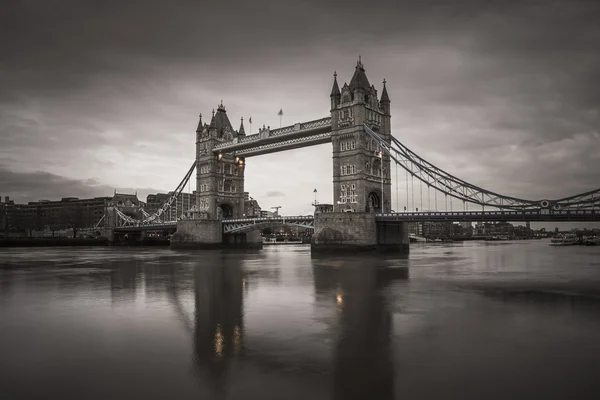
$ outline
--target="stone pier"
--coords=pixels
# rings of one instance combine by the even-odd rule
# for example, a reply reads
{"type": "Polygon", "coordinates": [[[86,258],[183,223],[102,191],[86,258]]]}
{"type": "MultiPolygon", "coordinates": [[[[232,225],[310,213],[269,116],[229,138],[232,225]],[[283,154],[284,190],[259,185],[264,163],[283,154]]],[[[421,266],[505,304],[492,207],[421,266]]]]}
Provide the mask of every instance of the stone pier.
{"type": "Polygon", "coordinates": [[[171,249],[178,249],[186,248],[191,249],[208,249],[227,248],[231,247],[238,248],[262,248],[262,239],[259,232],[242,233],[231,235],[223,235],[222,220],[198,219],[190,219],[177,221],[177,229],[175,233],[171,238],[171,249]]]}
{"type": "Polygon", "coordinates": [[[382,252],[409,253],[409,243],[408,228],[406,223],[396,223],[377,222],[373,213],[337,212],[315,213],[315,230],[311,244],[311,251],[316,252],[343,252],[347,253],[362,252],[382,252]]]}

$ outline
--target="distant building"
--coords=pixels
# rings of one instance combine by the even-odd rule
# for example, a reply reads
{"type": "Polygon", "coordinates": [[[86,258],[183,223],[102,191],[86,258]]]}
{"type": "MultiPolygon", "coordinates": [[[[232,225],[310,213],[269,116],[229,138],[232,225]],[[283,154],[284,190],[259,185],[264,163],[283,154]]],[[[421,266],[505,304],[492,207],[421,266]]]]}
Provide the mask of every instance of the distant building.
{"type": "Polygon", "coordinates": [[[274,213],[270,211],[262,210],[260,212],[260,218],[272,218],[274,215],[274,213]]]}
{"type": "Polygon", "coordinates": [[[446,238],[450,237],[454,235],[454,224],[451,222],[428,222],[430,221],[422,223],[422,234],[426,237],[432,239],[442,238],[446,238]]]}
{"type": "MultiPolygon", "coordinates": [[[[256,217],[260,217],[261,213],[261,208],[257,201],[249,196],[245,199],[244,204],[244,216],[249,218],[256,217]]],[[[247,192],[244,193],[247,194],[247,192]]]]}
{"type": "MultiPolygon", "coordinates": [[[[181,192],[173,202],[170,207],[165,213],[161,220],[166,221],[174,221],[178,219],[177,217],[182,215],[196,204],[196,190],[190,193],[181,192]]],[[[174,192],[169,192],[167,193],[163,193],[149,194],[146,199],[145,211],[150,214],[153,214],[172,197],[174,192]]]]}
{"type": "Polygon", "coordinates": [[[105,208],[111,199],[110,197],[99,197],[87,199],[80,199],[76,197],[65,197],[58,201],[42,200],[25,204],[16,204],[7,197],[0,208],[0,226],[6,233],[26,232],[30,234],[34,231],[52,231],[70,229],[78,229],[93,228],[104,216],[105,208]]]}

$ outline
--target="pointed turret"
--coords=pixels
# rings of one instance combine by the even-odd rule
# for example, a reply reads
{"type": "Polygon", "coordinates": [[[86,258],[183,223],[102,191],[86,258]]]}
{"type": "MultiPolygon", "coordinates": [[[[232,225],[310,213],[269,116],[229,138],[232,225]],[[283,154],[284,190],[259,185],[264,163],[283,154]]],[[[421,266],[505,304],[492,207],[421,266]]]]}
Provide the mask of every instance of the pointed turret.
{"type": "Polygon", "coordinates": [[[211,121],[209,127],[209,129],[213,128],[217,128],[216,127],[215,112],[213,108],[212,112],[212,116],[211,121]]]}
{"type": "Polygon", "coordinates": [[[386,88],[386,81],[384,78],[383,83],[383,89],[380,102],[383,104],[388,104],[390,103],[390,99],[386,88]]]}
{"type": "Polygon", "coordinates": [[[238,132],[238,136],[245,136],[245,131],[243,123],[243,117],[241,117],[241,122],[240,127],[238,132]]]}
{"type": "Polygon", "coordinates": [[[341,94],[337,81],[337,72],[334,72],[334,81],[330,97],[331,99],[331,108],[332,110],[338,107],[340,103],[341,98],[341,94]]]}
{"type": "Polygon", "coordinates": [[[196,143],[198,143],[201,139],[202,132],[204,128],[204,126],[202,122],[202,116],[200,113],[199,117],[199,121],[198,126],[196,130],[196,143]]]}
{"type": "Polygon", "coordinates": [[[338,85],[337,78],[337,72],[334,72],[334,81],[330,97],[339,96],[341,96],[341,93],[338,85]]]}
{"type": "Polygon", "coordinates": [[[199,121],[196,132],[198,133],[202,132],[203,127],[202,118],[202,114],[200,114],[199,117],[199,121]]]}

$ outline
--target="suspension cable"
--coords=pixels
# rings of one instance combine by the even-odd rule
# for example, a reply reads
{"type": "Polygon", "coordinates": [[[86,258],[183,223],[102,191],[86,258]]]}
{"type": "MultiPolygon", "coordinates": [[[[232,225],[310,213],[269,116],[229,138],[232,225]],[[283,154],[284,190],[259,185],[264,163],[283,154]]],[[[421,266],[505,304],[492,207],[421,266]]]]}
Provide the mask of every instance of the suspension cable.
{"type": "Polygon", "coordinates": [[[415,211],[414,193],[414,176],[412,173],[412,163],[411,166],[411,190],[412,206],[411,211],[415,211]]]}
{"type": "Polygon", "coordinates": [[[395,163],[395,169],[396,187],[396,209],[398,213],[400,209],[399,202],[399,194],[398,175],[398,165],[399,164],[395,163]]]}
{"type": "Polygon", "coordinates": [[[431,211],[431,207],[430,202],[431,199],[430,194],[430,186],[429,183],[427,187],[428,189],[428,196],[427,194],[428,202],[428,211],[431,211]]]}
{"type": "Polygon", "coordinates": [[[420,207],[422,213],[423,211],[423,196],[422,185],[422,181],[420,181],[420,207]]]}
{"type": "Polygon", "coordinates": [[[406,204],[405,211],[409,212],[409,194],[408,177],[408,170],[405,170],[406,174],[406,179],[405,177],[406,185],[406,204]]]}

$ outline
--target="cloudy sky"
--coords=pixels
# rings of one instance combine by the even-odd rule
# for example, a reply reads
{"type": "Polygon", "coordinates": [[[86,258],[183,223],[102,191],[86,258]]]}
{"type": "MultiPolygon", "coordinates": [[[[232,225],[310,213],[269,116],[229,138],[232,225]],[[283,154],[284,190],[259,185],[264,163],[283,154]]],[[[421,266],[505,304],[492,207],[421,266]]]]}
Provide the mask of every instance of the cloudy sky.
{"type": "MultiPolygon", "coordinates": [[[[195,132],[199,112],[208,117],[222,99],[236,130],[241,117],[252,117],[254,133],[261,125],[279,126],[278,109],[284,109],[284,125],[328,116],[333,71],[337,71],[340,83],[349,82],[360,53],[369,79],[380,90],[385,77],[392,103],[393,135],[430,162],[466,180],[498,192],[522,198],[556,198],[600,187],[600,47],[600,1],[508,0],[287,1],[283,0],[235,1],[179,1],[7,0],[0,15],[0,194],[21,202],[75,196],[110,195],[114,189],[139,193],[144,200],[147,193],[174,189],[193,161],[195,132]]],[[[281,205],[283,214],[310,213],[314,187],[321,202],[332,202],[331,145],[319,146],[248,159],[246,187],[264,208],[281,205]]],[[[403,173],[399,174],[399,201],[393,200],[394,209],[407,203],[403,173]]],[[[415,187],[415,203],[421,204],[415,187]]]]}

